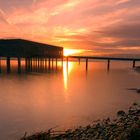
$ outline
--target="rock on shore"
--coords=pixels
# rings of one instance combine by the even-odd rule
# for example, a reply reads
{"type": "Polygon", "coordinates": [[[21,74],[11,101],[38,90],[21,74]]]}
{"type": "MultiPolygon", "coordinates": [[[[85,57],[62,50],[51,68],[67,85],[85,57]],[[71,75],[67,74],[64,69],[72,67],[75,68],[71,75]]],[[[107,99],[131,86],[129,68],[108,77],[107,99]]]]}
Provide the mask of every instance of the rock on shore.
{"type": "Polygon", "coordinates": [[[128,110],[127,112],[121,110],[117,112],[117,118],[114,120],[110,120],[110,118],[105,119],[96,123],[96,124],[89,125],[85,127],[80,127],[74,130],[71,130],[71,129],[59,134],[60,133],[57,134],[52,130],[51,129],[47,131],[49,132],[43,132],[35,134],[31,136],[25,136],[19,140],[140,140],[140,105],[139,105],[136,103],[134,103],[128,110]]]}

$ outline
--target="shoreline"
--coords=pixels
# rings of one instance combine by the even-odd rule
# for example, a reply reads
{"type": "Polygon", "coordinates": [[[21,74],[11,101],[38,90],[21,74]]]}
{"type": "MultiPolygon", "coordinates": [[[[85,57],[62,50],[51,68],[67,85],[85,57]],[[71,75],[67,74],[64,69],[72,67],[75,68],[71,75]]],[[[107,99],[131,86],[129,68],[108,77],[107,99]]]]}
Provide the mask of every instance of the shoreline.
{"type": "Polygon", "coordinates": [[[75,129],[69,129],[65,131],[56,131],[52,129],[50,129],[46,132],[41,132],[33,134],[34,135],[27,136],[27,133],[25,133],[25,135],[19,140],[140,140],[140,104],[134,103],[133,104],[133,105],[129,107],[129,108],[126,112],[122,110],[117,111],[117,115],[116,119],[112,120],[109,118],[99,121],[93,124],[88,125],[84,127],[81,126],[75,129]]]}

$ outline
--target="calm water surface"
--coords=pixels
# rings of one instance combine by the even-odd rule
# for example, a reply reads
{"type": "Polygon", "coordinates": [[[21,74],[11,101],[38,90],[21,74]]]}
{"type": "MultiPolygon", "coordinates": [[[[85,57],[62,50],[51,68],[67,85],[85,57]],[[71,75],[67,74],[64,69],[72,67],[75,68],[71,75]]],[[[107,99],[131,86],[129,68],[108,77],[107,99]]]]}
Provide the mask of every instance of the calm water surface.
{"type": "Polygon", "coordinates": [[[60,68],[58,72],[54,71],[49,73],[35,73],[21,74],[19,75],[15,73],[7,74],[6,73],[0,74],[0,140],[15,140],[23,136],[26,131],[29,134],[39,131],[44,131],[49,128],[56,127],[56,129],[65,129],[69,127],[72,128],[81,125],[92,123],[94,120],[106,118],[109,116],[113,118],[116,114],[115,113],[120,109],[126,109],[134,102],[140,102],[140,95],[132,91],[127,90],[127,88],[140,88],[140,74],[136,73],[131,69],[132,65],[130,62],[115,62],[111,63],[111,68],[109,72],[107,72],[106,67],[106,62],[89,62],[88,72],[86,74],[85,68],[85,64],[83,61],[79,66],[78,62],[69,62],[67,71],[67,64],[64,62],[63,68],[60,68]]]}

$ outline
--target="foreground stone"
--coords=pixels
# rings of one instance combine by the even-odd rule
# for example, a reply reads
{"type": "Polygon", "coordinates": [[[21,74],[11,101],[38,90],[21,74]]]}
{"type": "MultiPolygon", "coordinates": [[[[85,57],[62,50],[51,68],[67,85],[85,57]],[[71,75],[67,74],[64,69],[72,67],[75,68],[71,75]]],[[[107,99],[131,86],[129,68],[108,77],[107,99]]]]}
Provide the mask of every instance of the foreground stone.
{"type": "Polygon", "coordinates": [[[121,110],[117,112],[117,116],[118,116],[116,120],[110,120],[110,118],[105,119],[95,124],[89,125],[85,127],[80,127],[74,130],[68,130],[62,133],[55,133],[55,131],[51,130],[51,129],[46,132],[37,133],[31,136],[25,136],[19,140],[140,140],[140,107],[138,104],[134,103],[133,106],[131,106],[127,112],[121,110]]]}

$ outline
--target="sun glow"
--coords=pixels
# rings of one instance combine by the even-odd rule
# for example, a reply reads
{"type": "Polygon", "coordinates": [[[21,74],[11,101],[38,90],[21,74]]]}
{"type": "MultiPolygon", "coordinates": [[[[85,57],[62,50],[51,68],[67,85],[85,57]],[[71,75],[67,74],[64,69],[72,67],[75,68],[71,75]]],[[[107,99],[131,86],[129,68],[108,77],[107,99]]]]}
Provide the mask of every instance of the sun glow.
{"type": "Polygon", "coordinates": [[[83,50],[73,49],[64,49],[64,56],[76,55],[77,54],[78,55],[83,52],[83,50]]]}
{"type": "Polygon", "coordinates": [[[64,87],[66,91],[68,88],[68,76],[72,70],[73,66],[73,63],[70,62],[66,63],[68,62],[63,62],[63,73],[64,83],[64,87]]]}

